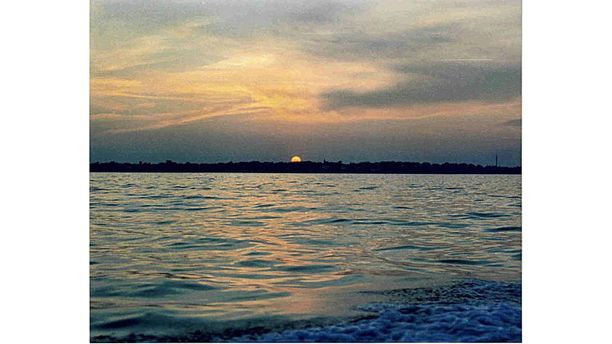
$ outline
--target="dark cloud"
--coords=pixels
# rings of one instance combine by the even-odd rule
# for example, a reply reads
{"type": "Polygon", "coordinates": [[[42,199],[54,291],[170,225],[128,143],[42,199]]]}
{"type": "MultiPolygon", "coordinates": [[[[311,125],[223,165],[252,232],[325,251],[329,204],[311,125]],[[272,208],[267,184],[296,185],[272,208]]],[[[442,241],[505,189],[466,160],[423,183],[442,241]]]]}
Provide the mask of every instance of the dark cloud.
{"type": "Polygon", "coordinates": [[[429,65],[406,65],[395,68],[408,76],[407,80],[387,88],[366,92],[357,92],[349,90],[337,90],[323,94],[322,96],[328,109],[336,109],[348,107],[366,107],[379,108],[420,104],[468,101],[478,101],[493,102],[509,100],[521,95],[521,65],[506,65],[484,64],[474,65],[470,63],[436,63],[429,65]]]}
{"type": "Polygon", "coordinates": [[[319,36],[302,38],[304,51],[314,55],[343,60],[374,60],[382,58],[405,58],[416,55],[425,50],[456,41],[456,36],[459,31],[458,25],[435,25],[437,26],[415,28],[399,32],[385,33],[368,32],[361,29],[357,29],[326,36],[319,36]]]}

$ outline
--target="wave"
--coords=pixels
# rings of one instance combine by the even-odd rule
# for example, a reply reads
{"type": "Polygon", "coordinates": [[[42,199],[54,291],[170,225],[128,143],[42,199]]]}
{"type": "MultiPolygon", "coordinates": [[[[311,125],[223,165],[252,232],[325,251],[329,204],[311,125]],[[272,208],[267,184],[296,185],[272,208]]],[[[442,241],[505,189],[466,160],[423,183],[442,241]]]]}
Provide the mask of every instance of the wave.
{"type": "MultiPolygon", "coordinates": [[[[521,283],[477,280],[468,280],[444,286],[363,292],[370,294],[378,294],[386,298],[385,302],[370,303],[359,307],[360,316],[349,319],[318,319],[299,321],[282,321],[277,318],[258,321],[232,321],[225,323],[226,327],[214,330],[198,330],[188,333],[169,336],[159,336],[143,333],[131,333],[125,337],[99,336],[91,339],[95,342],[119,341],[136,342],[321,342],[520,342],[522,338],[521,297],[521,283]]],[[[129,328],[136,319],[128,318],[119,323],[103,324],[129,328]]],[[[209,324],[208,329],[216,327],[209,324]]]]}
{"type": "Polygon", "coordinates": [[[415,305],[375,304],[367,309],[377,314],[369,318],[341,324],[280,332],[274,332],[256,336],[245,336],[229,340],[239,342],[395,342],[521,342],[521,308],[515,305],[503,304],[481,306],[456,304],[446,305],[433,304],[415,305]]]}

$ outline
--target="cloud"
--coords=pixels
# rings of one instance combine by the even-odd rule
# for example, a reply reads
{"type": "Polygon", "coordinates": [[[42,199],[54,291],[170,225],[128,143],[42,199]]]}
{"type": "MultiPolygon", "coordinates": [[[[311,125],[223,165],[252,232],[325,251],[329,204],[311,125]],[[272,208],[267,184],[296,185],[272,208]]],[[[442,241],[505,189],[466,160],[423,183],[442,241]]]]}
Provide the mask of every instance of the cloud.
{"type": "Polygon", "coordinates": [[[222,61],[246,49],[256,50],[263,46],[275,45],[289,49],[303,41],[302,34],[327,26],[332,27],[339,23],[341,18],[365,9],[364,1],[328,1],[322,0],[289,2],[281,0],[252,1],[248,0],[183,0],[136,0],[128,1],[94,0],[92,4],[91,27],[91,67],[93,76],[122,77],[156,71],[184,71],[208,65],[222,61]]]}
{"type": "Polygon", "coordinates": [[[125,1],[101,0],[92,0],[97,9],[94,11],[96,23],[106,20],[115,20],[142,25],[147,29],[183,22],[206,18],[210,19],[204,27],[229,30],[225,33],[247,32],[247,30],[271,28],[280,24],[291,24],[302,23],[323,24],[336,22],[341,15],[351,13],[355,10],[366,7],[367,2],[360,0],[319,0],[301,1],[271,0],[132,0],[125,1]]]}
{"type": "Polygon", "coordinates": [[[347,89],[335,90],[322,95],[325,100],[325,107],[329,109],[339,109],[349,107],[366,107],[381,108],[422,104],[472,101],[493,102],[499,102],[513,99],[521,95],[521,65],[472,64],[468,63],[437,63],[425,65],[406,65],[397,67],[397,71],[406,75],[406,80],[389,87],[367,92],[357,92],[347,89]]]}
{"type": "Polygon", "coordinates": [[[325,35],[315,35],[303,38],[303,50],[311,55],[343,60],[356,60],[369,61],[377,63],[385,62],[389,59],[404,59],[417,56],[420,52],[455,41],[452,25],[442,25],[438,26],[414,28],[396,32],[386,32],[364,31],[360,29],[325,35]]]}
{"type": "Polygon", "coordinates": [[[323,28],[312,28],[312,30],[283,33],[300,42],[303,49],[310,54],[344,60],[349,59],[367,61],[375,63],[429,61],[447,59],[490,59],[519,62],[520,56],[520,2],[486,1],[431,1],[423,2],[401,1],[384,1],[372,2],[370,7],[353,15],[341,17],[342,21],[323,28]]]}

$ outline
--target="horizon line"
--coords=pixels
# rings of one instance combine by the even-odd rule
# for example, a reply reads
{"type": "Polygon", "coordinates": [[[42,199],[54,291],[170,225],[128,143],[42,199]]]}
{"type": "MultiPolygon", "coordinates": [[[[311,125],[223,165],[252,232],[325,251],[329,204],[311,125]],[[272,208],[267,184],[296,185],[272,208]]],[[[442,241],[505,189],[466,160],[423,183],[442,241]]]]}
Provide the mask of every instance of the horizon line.
{"type": "Polygon", "coordinates": [[[258,160],[242,161],[235,161],[231,160],[222,162],[198,162],[184,161],[184,162],[167,159],[168,160],[155,162],[146,161],[128,162],[125,161],[121,162],[113,160],[107,161],[98,161],[88,163],[91,164],[108,164],[112,163],[121,164],[132,164],[136,165],[143,164],[186,164],[212,165],[227,164],[255,163],[270,164],[296,164],[294,165],[311,163],[324,164],[341,164],[345,165],[354,164],[363,164],[367,163],[371,164],[390,163],[414,163],[419,164],[442,165],[446,164],[457,165],[469,165],[487,167],[510,168],[522,168],[522,165],[514,165],[508,166],[504,165],[484,164],[464,162],[441,162],[419,161],[393,160],[367,161],[355,161],[345,162],[341,160],[336,161],[326,160],[321,161],[303,160],[299,162],[284,161],[262,161],[258,160]]]}

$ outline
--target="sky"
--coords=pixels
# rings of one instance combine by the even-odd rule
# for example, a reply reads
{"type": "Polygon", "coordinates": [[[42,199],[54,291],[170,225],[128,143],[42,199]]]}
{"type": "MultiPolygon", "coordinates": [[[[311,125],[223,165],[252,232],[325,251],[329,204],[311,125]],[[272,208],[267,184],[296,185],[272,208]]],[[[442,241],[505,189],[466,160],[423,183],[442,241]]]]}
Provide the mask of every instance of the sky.
{"type": "Polygon", "coordinates": [[[155,162],[168,160],[198,162],[250,161],[288,161],[294,154],[311,161],[418,161],[493,164],[497,153],[500,165],[521,165],[521,1],[447,0],[416,1],[252,0],[177,1],[173,0],[92,0],[90,26],[90,161],[155,162]]]}

